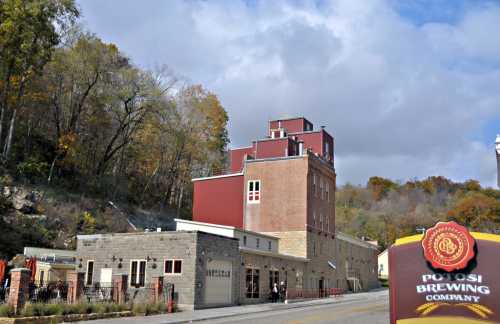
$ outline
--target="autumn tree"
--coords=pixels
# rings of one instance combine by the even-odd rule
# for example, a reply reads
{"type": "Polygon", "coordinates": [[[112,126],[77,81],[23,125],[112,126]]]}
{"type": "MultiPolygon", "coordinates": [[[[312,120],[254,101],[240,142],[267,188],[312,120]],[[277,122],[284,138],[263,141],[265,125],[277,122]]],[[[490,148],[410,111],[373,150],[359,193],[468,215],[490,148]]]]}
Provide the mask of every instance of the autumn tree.
{"type": "Polygon", "coordinates": [[[36,75],[40,74],[45,64],[50,60],[54,47],[59,43],[60,39],[57,28],[63,28],[72,23],[79,14],[73,0],[37,0],[33,1],[13,0],[5,0],[0,2],[0,134],[0,144],[4,134],[4,121],[6,114],[10,113],[10,123],[2,154],[5,159],[9,157],[11,149],[17,113],[22,106],[27,85],[36,75]]]}

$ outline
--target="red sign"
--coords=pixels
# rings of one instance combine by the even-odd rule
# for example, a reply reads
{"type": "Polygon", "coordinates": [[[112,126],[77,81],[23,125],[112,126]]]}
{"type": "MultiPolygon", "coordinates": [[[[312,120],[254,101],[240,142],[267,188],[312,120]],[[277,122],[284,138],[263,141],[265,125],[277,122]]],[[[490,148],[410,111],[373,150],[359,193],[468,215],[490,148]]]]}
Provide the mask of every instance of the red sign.
{"type": "Polygon", "coordinates": [[[475,241],[466,228],[452,221],[453,222],[439,222],[433,227],[427,230],[423,239],[422,244],[426,260],[430,262],[433,268],[443,270],[449,272],[466,268],[470,260],[474,258],[475,253],[474,248],[475,241]]]}

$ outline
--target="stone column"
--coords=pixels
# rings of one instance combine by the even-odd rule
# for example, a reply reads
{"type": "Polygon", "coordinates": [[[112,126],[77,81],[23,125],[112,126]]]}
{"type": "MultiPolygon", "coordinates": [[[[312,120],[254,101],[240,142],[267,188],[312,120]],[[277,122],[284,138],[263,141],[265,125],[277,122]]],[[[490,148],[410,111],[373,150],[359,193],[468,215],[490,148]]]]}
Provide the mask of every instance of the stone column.
{"type": "Polygon", "coordinates": [[[112,281],[113,283],[113,300],[114,302],[119,304],[123,304],[126,302],[125,295],[127,290],[128,284],[128,275],[124,274],[113,275],[112,281]]]}
{"type": "Polygon", "coordinates": [[[153,299],[154,303],[158,303],[162,301],[163,289],[163,276],[158,277],[152,278],[153,288],[153,299]]]}
{"type": "Polygon", "coordinates": [[[72,271],[67,273],[68,289],[67,300],[68,304],[73,304],[78,303],[81,297],[83,292],[84,282],[85,273],[81,272],[72,271]]]}
{"type": "Polygon", "coordinates": [[[18,314],[25,304],[29,299],[29,288],[31,277],[31,270],[24,268],[19,268],[11,270],[11,284],[10,286],[8,304],[14,308],[15,313],[18,314]]]}

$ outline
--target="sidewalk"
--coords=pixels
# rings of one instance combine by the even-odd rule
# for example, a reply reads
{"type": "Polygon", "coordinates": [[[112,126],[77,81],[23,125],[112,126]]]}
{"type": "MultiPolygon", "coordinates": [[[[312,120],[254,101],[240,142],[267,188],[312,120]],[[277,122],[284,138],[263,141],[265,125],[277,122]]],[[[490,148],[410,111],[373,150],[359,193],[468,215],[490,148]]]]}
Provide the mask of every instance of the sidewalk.
{"type": "Polygon", "coordinates": [[[282,303],[271,303],[250,305],[215,308],[181,312],[171,314],[167,314],[144,317],[135,317],[92,321],[92,324],[109,324],[118,323],[122,324],[143,323],[145,322],[150,323],[172,324],[177,323],[189,323],[201,321],[218,319],[227,317],[252,314],[277,310],[293,309],[337,303],[345,303],[365,299],[367,294],[383,296],[387,294],[386,290],[383,291],[375,291],[364,293],[348,294],[338,297],[333,297],[321,299],[316,299],[286,304],[282,303]]]}

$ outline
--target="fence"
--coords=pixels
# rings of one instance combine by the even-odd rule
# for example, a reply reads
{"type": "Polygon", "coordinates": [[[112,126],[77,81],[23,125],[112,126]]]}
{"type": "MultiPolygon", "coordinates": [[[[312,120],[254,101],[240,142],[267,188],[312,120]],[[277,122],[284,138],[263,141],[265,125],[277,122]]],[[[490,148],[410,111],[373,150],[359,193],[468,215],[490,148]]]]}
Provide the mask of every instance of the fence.
{"type": "Polygon", "coordinates": [[[51,283],[41,284],[33,283],[29,285],[29,301],[32,303],[66,303],[67,301],[69,283],[63,282],[58,282],[56,283],[51,283]]]}
{"type": "Polygon", "coordinates": [[[9,288],[0,287],[0,304],[3,304],[7,302],[8,300],[9,288]]]}
{"type": "Polygon", "coordinates": [[[320,298],[335,297],[342,296],[344,293],[343,289],[339,288],[319,289],[296,289],[290,288],[292,289],[287,289],[286,294],[286,298],[287,300],[303,298],[320,298]]]}
{"type": "MultiPolygon", "coordinates": [[[[107,303],[115,301],[114,297],[118,294],[118,286],[111,283],[102,284],[98,283],[91,286],[87,286],[83,287],[82,297],[86,302],[91,303],[107,303]]],[[[125,302],[127,299],[127,294],[125,294],[125,302]]]]}

